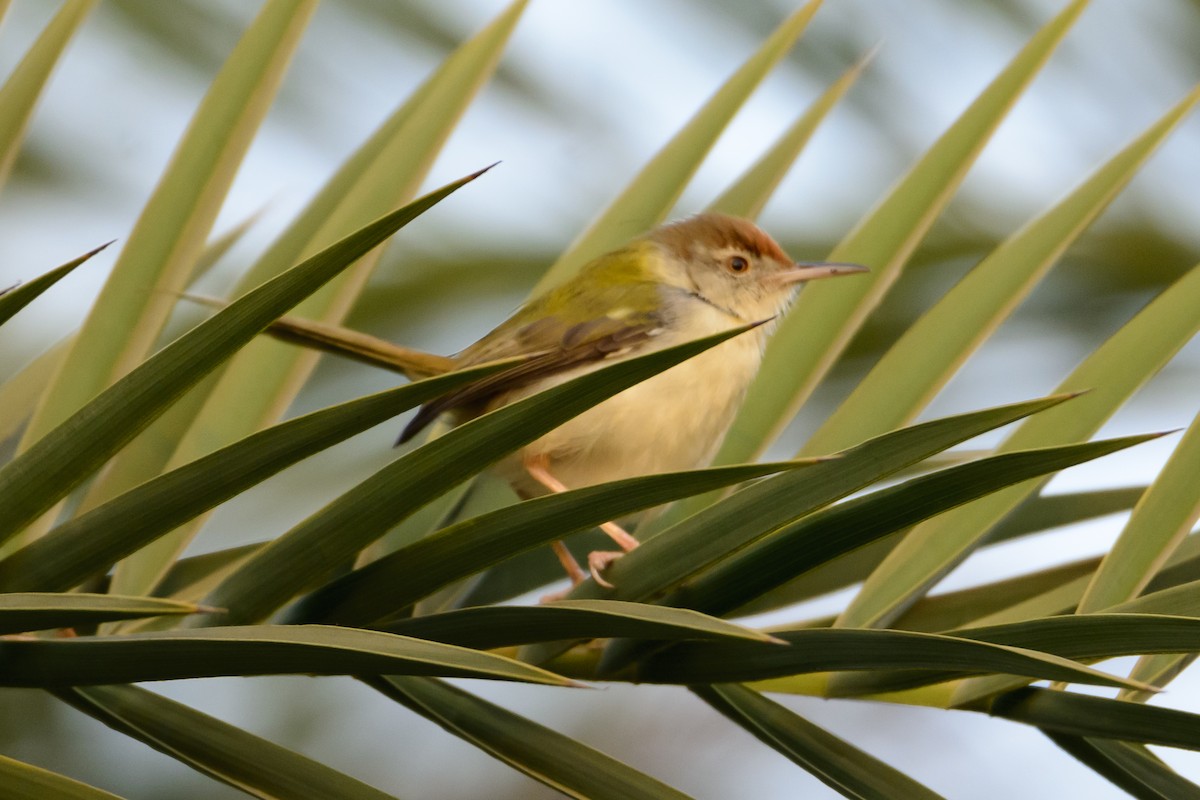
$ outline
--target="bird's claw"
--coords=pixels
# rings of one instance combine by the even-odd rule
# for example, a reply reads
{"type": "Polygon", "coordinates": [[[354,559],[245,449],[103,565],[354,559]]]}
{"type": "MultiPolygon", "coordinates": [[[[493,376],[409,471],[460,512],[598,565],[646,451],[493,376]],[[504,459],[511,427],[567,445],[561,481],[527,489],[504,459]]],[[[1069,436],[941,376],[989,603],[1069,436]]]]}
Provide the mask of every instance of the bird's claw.
{"type": "Polygon", "coordinates": [[[603,578],[601,574],[612,562],[622,557],[625,553],[621,551],[594,551],[588,554],[588,565],[589,571],[594,581],[599,585],[605,588],[614,588],[613,584],[603,578]]]}

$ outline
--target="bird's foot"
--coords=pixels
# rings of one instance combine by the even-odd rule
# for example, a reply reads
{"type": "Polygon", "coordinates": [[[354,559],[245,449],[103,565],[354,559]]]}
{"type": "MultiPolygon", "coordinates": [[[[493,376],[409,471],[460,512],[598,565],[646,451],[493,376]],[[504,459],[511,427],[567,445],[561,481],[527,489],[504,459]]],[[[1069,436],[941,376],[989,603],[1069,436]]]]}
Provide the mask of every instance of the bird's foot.
{"type": "Polygon", "coordinates": [[[593,580],[599,585],[605,588],[614,588],[612,583],[603,578],[601,574],[611,563],[625,555],[624,551],[594,551],[588,554],[588,567],[593,580]]]}

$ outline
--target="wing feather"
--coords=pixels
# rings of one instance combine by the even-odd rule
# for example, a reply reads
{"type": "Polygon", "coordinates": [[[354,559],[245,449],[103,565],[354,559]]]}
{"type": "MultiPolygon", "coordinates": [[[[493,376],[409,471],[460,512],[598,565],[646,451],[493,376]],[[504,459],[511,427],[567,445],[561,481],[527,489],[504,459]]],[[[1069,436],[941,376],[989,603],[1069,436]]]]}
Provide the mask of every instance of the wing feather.
{"type": "Polygon", "coordinates": [[[405,443],[440,415],[449,411],[477,409],[478,414],[496,397],[528,386],[546,378],[586,364],[624,355],[650,340],[662,330],[662,318],[657,312],[635,314],[622,307],[617,312],[581,323],[569,324],[556,316],[542,316],[523,325],[519,324],[524,313],[518,314],[461,355],[460,366],[467,366],[519,355],[527,355],[527,360],[509,369],[475,382],[424,405],[403,430],[396,444],[405,443]]]}

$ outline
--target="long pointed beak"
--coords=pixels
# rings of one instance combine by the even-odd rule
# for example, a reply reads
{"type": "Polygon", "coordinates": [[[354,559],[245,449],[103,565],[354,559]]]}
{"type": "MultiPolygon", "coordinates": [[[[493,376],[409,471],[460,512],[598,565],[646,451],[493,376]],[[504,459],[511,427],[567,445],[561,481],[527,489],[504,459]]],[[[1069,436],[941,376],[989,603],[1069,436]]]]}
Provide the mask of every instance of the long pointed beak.
{"type": "Polygon", "coordinates": [[[794,268],[774,274],[773,279],[784,285],[844,275],[864,273],[871,271],[866,267],[858,264],[838,262],[796,262],[794,268]]]}

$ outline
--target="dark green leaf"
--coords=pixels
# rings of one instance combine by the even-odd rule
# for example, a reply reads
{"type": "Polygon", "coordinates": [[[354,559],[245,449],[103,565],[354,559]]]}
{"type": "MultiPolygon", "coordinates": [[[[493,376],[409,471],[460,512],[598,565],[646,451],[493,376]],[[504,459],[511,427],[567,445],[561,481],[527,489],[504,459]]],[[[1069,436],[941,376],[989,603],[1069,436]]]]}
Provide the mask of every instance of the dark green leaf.
{"type": "Polygon", "coordinates": [[[379,632],[323,626],[248,626],[60,639],[0,639],[0,686],[59,687],[236,675],[297,674],[366,674],[379,673],[475,677],[563,685],[570,682],[556,675],[497,655],[379,632]]]}
{"type": "Polygon", "coordinates": [[[940,796],[907,776],[760,694],[738,684],[718,684],[710,686],[693,687],[692,691],[715,709],[797,764],[845,797],[863,800],[937,800],[940,796]]]}
{"type": "Polygon", "coordinates": [[[0,325],[1,325],[78,266],[109,246],[113,242],[109,242],[69,262],[52,270],[25,284],[0,292],[0,325]]]}
{"type": "Polygon", "coordinates": [[[1045,689],[1025,688],[1002,695],[989,703],[973,705],[970,710],[980,710],[995,716],[1053,731],[1074,735],[1162,745],[1200,751],[1200,715],[1148,705],[1045,689]]]}
{"type": "Polygon", "coordinates": [[[256,796],[292,800],[394,800],[393,797],[320,763],[181,704],[135,686],[98,686],[54,691],[55,696],[106,725],[174,758],[209,776],[256,796]]]}
{"type": "Polygon", "coordinates": [[[616,601],[561,601],[537,606],[494,606],[471,608],[399,620],[374,627],[388,632],[479,649],[562,639],[619,637],[674,640],[687,639],[743,639],[757,641],[771,641],[772,637],[761,632],[688,610],[616,601]]]}
{"type": "Polygon", "coordinates": [[[880,669],[941,669],[960,672],[998,673],[1110,686],[1128,683],[1125,679],[1100,672],[1060,657],[1025,649],[934,634],[870,629],[804,629],[775,633],[792,646],[735,642],[689,642],[672,645],[630,668],[629,676],[638,682],[693,684],[755,681],[814,672],[880,669]],[[1072,678],[1055,678],[1067,674],[1079,676],[1072,678]]]}
{"type": "Polygon", "coordinates": [[[62,525],[0,562],[0,587],[8,591],[65,590],[185,522],[301,460],[460,385],[497,369],[495,365],[433,378],[320,410],[266,429],[148,481],[62,525]]]}
{"type": "Polygon", "coordinates": [[[525,774],[569,796],[583,800],[687,800],[687,796],[615,759],[563,735],[440,681],[428,679],[389,676],[365,681],[372,687],[525,774]]]}
{"type": "Polygon", "coordinates": [[[82,626],[108,621],[164,615],[176,615],[194,613],[199,609],[193,604],[155,598],[76,593],[63,594],[45,593],[0,594],[0,634],[82,626]]]}
{"type": "MultiPolygon", "coordinates": [[[[994,626],[951,631],[949,635],[1045,652],[1076,660],[1086,660],[1151,653],[1200,652],[1200,618],[1137,614],[1090,614],[1086,615],[1065,615],[994,626]]],[[[899,690],[955,678],[958,674],[902,673],[889,675],[853,675],[837,676],[830,682],[841,694],[857,694],[899,690]]]]}
{"type": "Polygon", "coordinates": [[[1076,736],[1049,731],[1042,731],[1048,738],[1068,753],[1138,800],[1195,800],[1200,797],[1200,787],[1185,779],[1157,758],[1144,747],[1123,742],[1076,736]]]}

